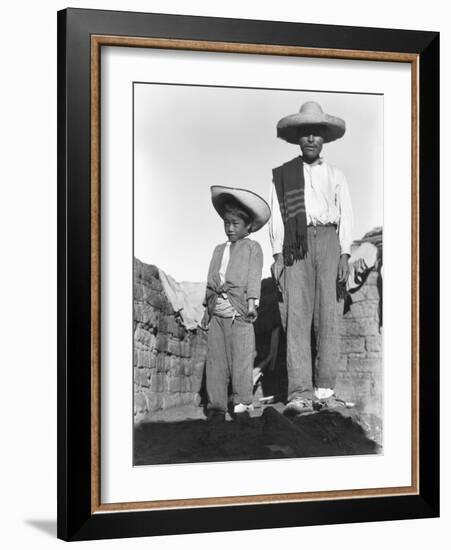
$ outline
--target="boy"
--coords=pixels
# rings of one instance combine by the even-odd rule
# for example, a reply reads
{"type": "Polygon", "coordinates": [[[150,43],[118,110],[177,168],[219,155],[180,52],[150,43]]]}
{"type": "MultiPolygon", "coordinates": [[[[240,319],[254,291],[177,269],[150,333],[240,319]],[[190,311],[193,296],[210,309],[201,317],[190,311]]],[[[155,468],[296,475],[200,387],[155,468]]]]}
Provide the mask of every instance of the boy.
{"type": "Polygon", "coordinates": [[[206,378],[208,401],[208,419],[214,421],[224,421],[228,403],[228,383],[231,378],[233,394],[234,414],[239,417],[247,416],[252,408],[253,390],[252,374],[255,351],[255,337],[252,323],[256,320],[258,303],[260,296],[263,256],[260,244],[246,237],[264,226],[270,216],[269,206],[261,197],[248,190],[217,186],[212,186],[211,191],[213,206],[224,221],[224,229],[228,239],[226,243],[218,245],[214,250],[208,273],[206,294],[204,304],[206,308],[201,324],[204,329],[208,328],[206,378]]]}

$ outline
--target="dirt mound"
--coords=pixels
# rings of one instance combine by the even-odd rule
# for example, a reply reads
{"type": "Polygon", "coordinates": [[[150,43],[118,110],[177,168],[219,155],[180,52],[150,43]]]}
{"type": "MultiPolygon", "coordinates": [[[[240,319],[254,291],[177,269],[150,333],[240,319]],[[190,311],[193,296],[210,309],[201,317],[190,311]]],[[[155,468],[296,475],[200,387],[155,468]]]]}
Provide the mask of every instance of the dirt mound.
{"type": "Polygon", "coordinates": [[[324,411],[291,419],[285,417],[273,407],[267,406],[261,416],[253,417],[244,423],[229,421],[219,424],[208,424],[205,419],[160,423],[143,423],[135,428],[134,447],[135,465],[186,463],[306,457],[316,457],[373,454],[380,452],[380,448],[375,442],[368,438],[360,423],[359,415],[353,410],[342,412],[324,411]]]}

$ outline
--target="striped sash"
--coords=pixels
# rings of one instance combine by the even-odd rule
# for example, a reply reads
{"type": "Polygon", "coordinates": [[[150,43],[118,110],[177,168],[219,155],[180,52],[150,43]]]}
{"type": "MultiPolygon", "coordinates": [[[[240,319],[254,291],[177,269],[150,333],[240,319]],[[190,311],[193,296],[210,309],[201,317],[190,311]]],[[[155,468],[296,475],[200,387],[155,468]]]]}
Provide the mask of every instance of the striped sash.
{"type": "Polygon", "coordinates": [[[278,167],[273,170],[273,179],[280,207],[284,228],[283,256],[285,265],[291,265],[296,261],[304,258],[307,252],[307,225],[305,203],[305,186],[302,157],[298,156],[290,161],[278,167]]]}

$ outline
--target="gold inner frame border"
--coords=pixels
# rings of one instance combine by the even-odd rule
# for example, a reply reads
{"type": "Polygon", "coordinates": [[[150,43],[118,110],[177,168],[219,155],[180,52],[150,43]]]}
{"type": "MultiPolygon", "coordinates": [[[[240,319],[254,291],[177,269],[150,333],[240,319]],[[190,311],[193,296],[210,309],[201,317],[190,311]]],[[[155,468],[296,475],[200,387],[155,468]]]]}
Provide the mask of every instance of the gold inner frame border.
{"type": "Polygon", "coordinates": [[[358,50],[350,50],[257,44],[103,35],[91,35],[91,42],[91,259],[91,514],[99,513],[208,507],[281,503],[414,495],[419,495],[419,273],[419,54],[358,50]],[[100,84],[101,76],[100,55],[102,46],[128,47],[287,56],[380,61],[409,63],[411,67],[411,100],[412,104],[411,167],[412,173],[411,198],[412,220],[411,234],[412,238],[412,264],[411,268],[412,284],[411,300],[412,306],[412,362],[411,369],[412,379],[411,398],[412,406],[411,429],[412,442],[411,457],[412,475],[411,486],[310,492],[163,500],[135,502],[101,503],[100,472],[100,190],[101,183],[100,166],[100,84]]]}

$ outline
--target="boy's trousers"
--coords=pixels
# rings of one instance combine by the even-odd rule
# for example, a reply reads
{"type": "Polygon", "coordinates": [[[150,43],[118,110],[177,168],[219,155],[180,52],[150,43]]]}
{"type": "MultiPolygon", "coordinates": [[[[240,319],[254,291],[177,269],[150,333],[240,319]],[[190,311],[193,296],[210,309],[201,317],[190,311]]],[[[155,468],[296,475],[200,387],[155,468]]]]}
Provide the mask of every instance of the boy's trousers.
{"type": "Polygon", "coordinates": [[[209,403],[208,408],[220,411],[227,411],[228,401],[228,390],[229,380],[232,379],[233,401],[235,405],[241,403],[247,405],[251,404],[253,399],[253,366],[255,354],[255,339],[253,323],[244,321],[240,317],[230,318],[224,318],[213,315],[209,324],[207,346],[206,382],[209,403]]]}
{"type": "Polygon", "coordinates": [[[311,394],[314,386],[333,389],[335,385],[339,358],[340,346],[339,334],[340,308],[343,312],[343,302],[337,300],[337,273],[340,254],[340,247],[335,225],[307,227],[308,252],[305,258],[285,267],[279,278],[279,285],[282,291],[283,302],[279,304],[282,320],[287,337],[288,400],[306,393],[311,394]],[[316,354],[315,363],[312,370],[311,330],[313,324],[316,343],[316,354]]]}

